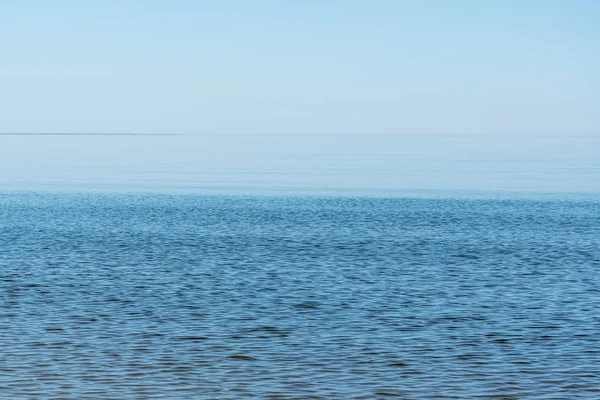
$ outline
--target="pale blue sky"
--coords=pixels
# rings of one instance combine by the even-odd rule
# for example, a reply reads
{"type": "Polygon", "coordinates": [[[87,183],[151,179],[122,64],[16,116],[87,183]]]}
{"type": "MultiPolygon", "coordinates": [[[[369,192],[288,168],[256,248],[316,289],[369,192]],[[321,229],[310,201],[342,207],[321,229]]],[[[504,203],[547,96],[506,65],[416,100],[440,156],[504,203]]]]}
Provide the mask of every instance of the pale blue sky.
{"type": "Polygon", "coordinates": [[[600,0],[417,0],[412,1],[392,0],[244,0],[111,0],[0,1],[0,132],[69,132],[241,134],[339,134],[598,135],[600,128],[600,0]]]}

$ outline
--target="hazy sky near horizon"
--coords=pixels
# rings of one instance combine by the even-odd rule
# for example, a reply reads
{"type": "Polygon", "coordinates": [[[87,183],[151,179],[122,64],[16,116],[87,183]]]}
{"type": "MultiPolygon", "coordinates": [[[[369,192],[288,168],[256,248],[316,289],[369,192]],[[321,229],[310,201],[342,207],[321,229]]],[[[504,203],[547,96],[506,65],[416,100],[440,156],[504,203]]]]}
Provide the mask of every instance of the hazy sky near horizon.
{"type": "Polygon", "coordinates": [[[0,132],[69,132],[239,134],[534,135],[600,135],[600,2],[591,0],[452,0],[371,0],[252,0],[171,0],[27,0],[0,3],[0,132]]]}

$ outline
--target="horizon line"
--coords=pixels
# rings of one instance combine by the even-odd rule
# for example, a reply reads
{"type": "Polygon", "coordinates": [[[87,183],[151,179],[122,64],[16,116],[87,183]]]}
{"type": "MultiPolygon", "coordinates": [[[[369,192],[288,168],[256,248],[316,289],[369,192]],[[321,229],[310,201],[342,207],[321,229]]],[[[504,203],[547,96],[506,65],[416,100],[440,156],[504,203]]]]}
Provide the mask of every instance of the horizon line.
{"type": "Polygon", "coordinates": [[[84,133],[70,132],[0,132],[0,136],[184,136],[188,134],[172,133],[113,133],[105,132],[107,133],[99,132],[84,133]]]}
{"type": "Polygon", "coordinates": [[[303,134],[295,133],[287,134],[283,133],[279,134],[265,133],[162,133],[145,133],[141,132],[133,133],[93,132],[86,133],[82,132],[0,132],[0,136],[194,136],[217,137],[318,137],[322,136],[327,137],[364,137],[368,136],[381,137],[462,137],[485,138],[511,137],[515,138],[520,137],[579,137],[600,138],[600,134],[449,134],[389,134],[371,133],[357,134],[329,133],[315,134],[309,133],[303,134]]]}

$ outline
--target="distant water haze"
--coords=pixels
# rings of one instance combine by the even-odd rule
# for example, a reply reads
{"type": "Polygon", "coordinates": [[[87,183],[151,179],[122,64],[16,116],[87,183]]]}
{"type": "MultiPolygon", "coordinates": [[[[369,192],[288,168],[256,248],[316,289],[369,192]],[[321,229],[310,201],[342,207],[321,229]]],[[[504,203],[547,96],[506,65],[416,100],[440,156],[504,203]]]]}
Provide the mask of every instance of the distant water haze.
{"type": "Polygon", "coordinates": [[[94,134],[0,134],[0,185],[6,190],[110,191],[125,192],[133,191],[191,193],[308,194],[358,194],[377,195],[482,193],[487,194],[575,194],[596,195],[600,193],[600,136],[555,136],[339,135],[108,135],[94,134]]]}

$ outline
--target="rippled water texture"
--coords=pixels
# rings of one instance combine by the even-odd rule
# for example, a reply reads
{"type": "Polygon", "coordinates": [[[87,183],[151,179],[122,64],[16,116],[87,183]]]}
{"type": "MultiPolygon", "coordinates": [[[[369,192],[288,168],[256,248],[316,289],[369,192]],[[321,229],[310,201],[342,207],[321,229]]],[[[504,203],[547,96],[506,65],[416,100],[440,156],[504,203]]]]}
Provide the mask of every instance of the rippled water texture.
{"type": "Polygon", "coordinates": [[[0,196],[0,342],[2,346],[0,369],[0,397],[9,399],[34,398],[87,399],[244,399],[254,396],[273,399],[478,398],[503,399],[600,399],[600,203],[592,201],[451,200],[343,198],[295,198],[180,196],[7,194],[0,196]]]}

